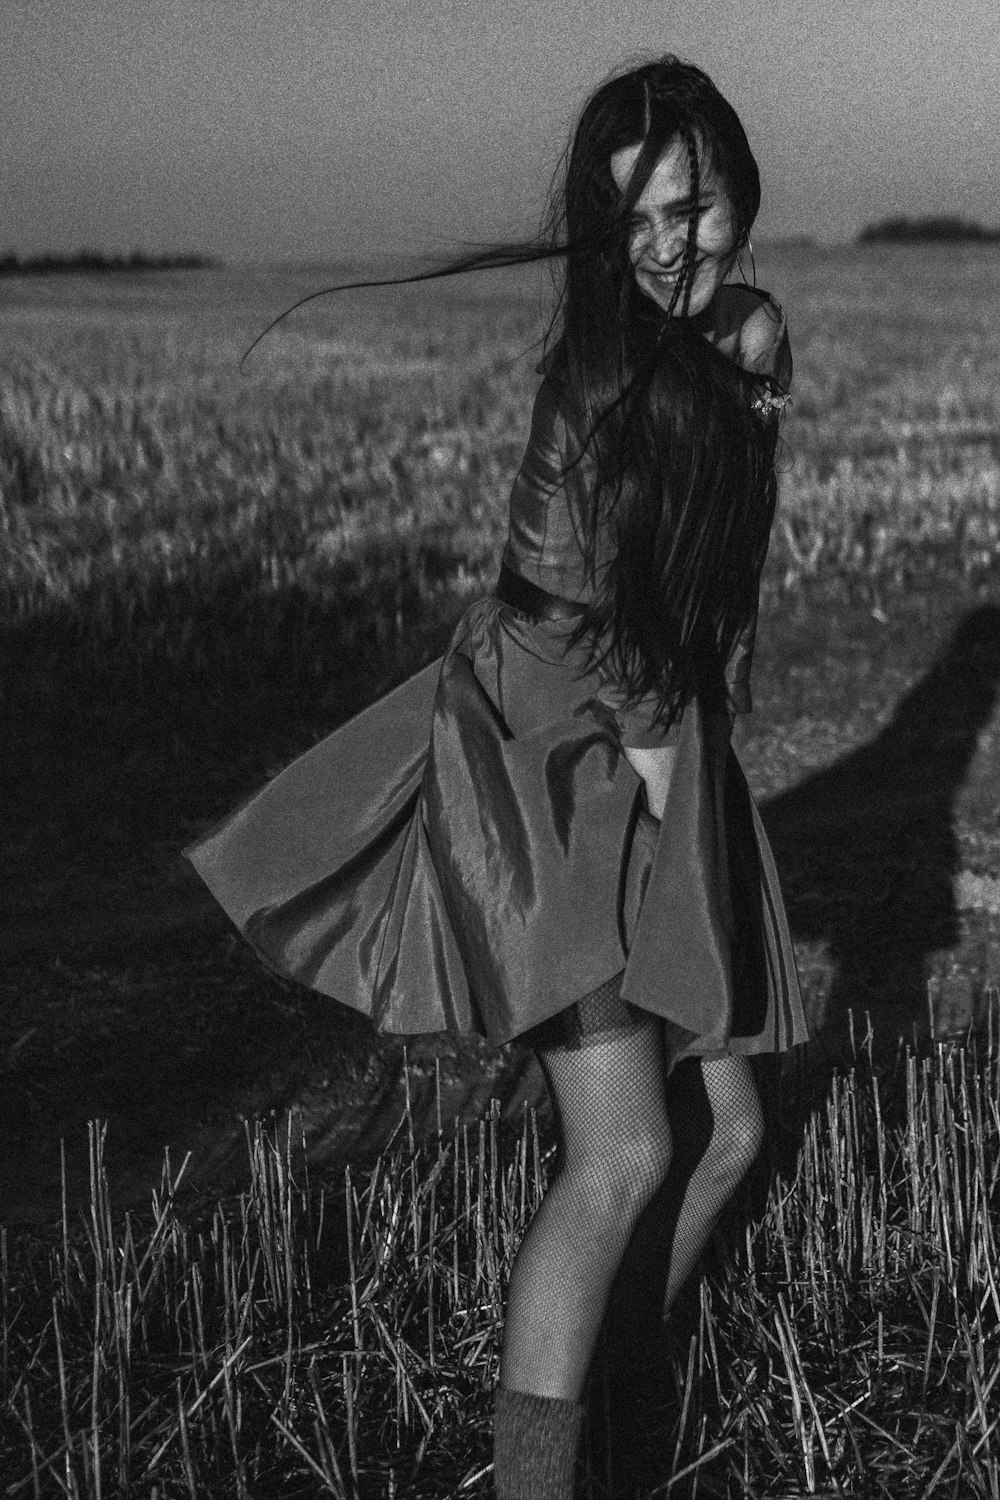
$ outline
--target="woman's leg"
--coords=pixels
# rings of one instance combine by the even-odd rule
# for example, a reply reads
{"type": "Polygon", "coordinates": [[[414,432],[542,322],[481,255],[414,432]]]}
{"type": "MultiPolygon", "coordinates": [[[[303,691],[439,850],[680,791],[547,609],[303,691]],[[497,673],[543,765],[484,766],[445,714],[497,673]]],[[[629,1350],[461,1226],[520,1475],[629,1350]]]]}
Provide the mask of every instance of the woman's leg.
{"type": "Polygon", "coordinates": [[[579,1403],[613,1282],[636,1221],[666,1175],[671,1157],[671,1140],[664,1099],[665,1073],[659,1023],[652,1019],[632,1029],[597,1035],[579,1049],[543,1048],[538,1051],[551,1094],[559,1132],[559,1169],[519,1248],[509,1283],[495,1418],[494,1478],[498,1500],[569,1500],[583,1411],[579,1403]]]}
{"type": "Polygon", "coordinates": [[[543,1049],[538,1053],[554,1104],[559,1136],[559,1169],[519,1248],[509,1283],[500,1372],[501,1387],[576,1401],[583,1389],[613,1281],[636,1222],[667,1174],[673,1148],[665,1103],[665,1070],[658,1022],[652,1018],[630,1030],[598,1034],[579,1049],[543,1049]]]}
{"type": "MultiPolygon", "coordinates": [[[[539,1054],[555,1107],[560,1143],[560,1168],[518,1251],[509,1286],[496,1413],[494,1469],[498,1500],[570,1500],[582,1412],[579,1402],[613,1282],[637,1220],[667,1175],[674,1149],[667,1111],[661,1025],[652,1019],[633,1030],[599,1036],[579,1050],[541,1049],[539,1054]]],[[[729,1056],[700,1063],[688,1082],[696,1084],[702,1108],[691,1111],[698,1137],[691,1167],[679,1176],[680,1197],[670,1238],[663,1311],[668,1309],[699,1259],[721,1211],[758,1153],[762,1132],[761,1110],[751,1070],[745,1059],[729,1056]]],[[[676,1078],[675,1089],[684,1092],[684,1074],[676,1078]]]]}
{"type": "MultiPolygon", "coordinates": [[[[662,1311],[668,1312],[701,1256],[721,1212],[752,1165],[761,1147],[764,1127],[760,1101],[750,1064],[745,1057],[731,1055],[702,1061],[695,1076],[686,1081],[675,1075],[681,1096],[677,1117],[687,1119],[698,1136],[694,1144],[694,1166],[683,1175],[681,1199],[676,1209],[662,1311]]],[[[683,1132],[678,1131],[678,1149],[684,1149],[683,1132]]],[[[691,1065],[682,1064],[677,1074],[691,1065]]]]}
{"type": "Polygon", "coordinates": [[[614,1290],[614,1304],[607,1325],[607,1382],[604,1394],[608,1409],[606,1462],[624,1484],[643,1494],[654,1492],[670,1475],[674,1451],[661,1417],[674,1398],[670,1353],[686,1354],[686,1342],[697,1323],[698,1292],[692,1275],[723,1206],[753,1160],[759,1143],[760,1110],[749,1067],[743,1059],[730,1056],[715,1060],[682,1062],[667,1082],[667,1100],[675,1151],[671,1171],[653,1211],[644,1215],[629,1245],[614,1290]],[[687,1284],[679,1321],[672,1317],[668,1330],[665,1314],[677,1307],[678,1292],[687,1284]]]}

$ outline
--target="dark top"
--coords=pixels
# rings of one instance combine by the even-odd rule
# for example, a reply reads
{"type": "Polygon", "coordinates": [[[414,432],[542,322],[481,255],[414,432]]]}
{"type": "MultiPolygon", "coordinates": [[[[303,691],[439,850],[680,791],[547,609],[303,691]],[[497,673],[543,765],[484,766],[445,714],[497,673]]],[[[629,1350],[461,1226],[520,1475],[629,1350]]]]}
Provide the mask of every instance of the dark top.
{"type": "MultiPolygon", "coordinates": [[[[567,468],[569,450],[566,416],[560,404],[558,384],[546,373],[536,395],[529,441],[511,493],[508,536],[502,561],[509,568],[550,593],[577,601],[587,601],[593,590],[585,571],[582,545],[574,517],[582,514],[582,491],[588,480],[584,462],[567,468]]],[[[705,335],[724,355],[761,376],[763,409],[778,414],[791,381],[792,363],[784,313],[769,295],[749,288],[726,286],[718,293],[713,326],[705,335]]],[[[755,615],[741,634],[727,666],[726,679],[731,713],[747,713],[752,710],[749,677],[756,623],[755,615]]],[[[632,707],[616,707],[625,745],[638,748],[670,743],[675,734],[652,724],[654,697],[632,707]]],[[[617,686],[609,679],[601,696],[613,703],[617,686]]]]}

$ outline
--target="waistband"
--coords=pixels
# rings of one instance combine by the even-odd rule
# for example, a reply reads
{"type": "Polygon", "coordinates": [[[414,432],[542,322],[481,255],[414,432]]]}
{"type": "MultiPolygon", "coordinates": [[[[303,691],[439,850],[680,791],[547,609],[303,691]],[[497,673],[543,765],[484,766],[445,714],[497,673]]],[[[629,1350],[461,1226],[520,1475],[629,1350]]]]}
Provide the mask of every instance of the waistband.
{"type": "Polygon", "coordinates": [[[551,621],[578,618],[586,612],[586,604],[551,593],[510,569],[502,563],[494,592],[497,599],[518,612],[534,619],[551,621]]]}

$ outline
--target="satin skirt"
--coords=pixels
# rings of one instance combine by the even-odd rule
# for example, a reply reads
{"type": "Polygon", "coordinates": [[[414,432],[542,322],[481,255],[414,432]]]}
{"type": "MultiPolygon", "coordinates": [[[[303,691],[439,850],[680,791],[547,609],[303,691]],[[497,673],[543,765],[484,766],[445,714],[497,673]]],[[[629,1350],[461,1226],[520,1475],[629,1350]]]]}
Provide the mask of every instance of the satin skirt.
{"type": "Polygon", "coordinates": [[[789,931],[771,850],[729,738],[729,719],[691,702],[680,723],[672,781],[661,823],[646,811],[643,784],[624,755],[616,714],[603,683],[568,643],[572,623],[532,621],[489,596],[466,612],[445,655],[303,754],[185,853],[237,927],[271,969],[365,1013],[381,1031],[478,1033],[498,1045],[533,1030],[623,971],[622,998],[672,1024],[674,1054],[778,1052],[806,1040],[807,1032],[789,931]]]}

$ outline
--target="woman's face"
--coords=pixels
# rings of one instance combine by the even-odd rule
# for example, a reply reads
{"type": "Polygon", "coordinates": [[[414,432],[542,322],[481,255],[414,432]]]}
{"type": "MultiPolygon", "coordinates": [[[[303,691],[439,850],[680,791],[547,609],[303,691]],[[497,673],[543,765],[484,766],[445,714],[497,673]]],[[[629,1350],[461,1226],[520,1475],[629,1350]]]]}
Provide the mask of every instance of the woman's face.
{"type": "MultiPolygon", "coordinates": [[[[687,146],[678,137],[663,152],[633,209],[629,233],[629,253],[639,289],[665,311],[669,311],[684,260],[691,206],[691,186],[687,146]]],[[[702,156],[700,172],[695,271],[686,312],[692,318],[707,309],[735,262],[736,250],[733,207],[720,178],[702,156]]],[[[624,193],[641,150],[641,142],[613,152],[610,164],[615,184],[624,193]]],[[[679,297],[674,311],[680,313],[684,301],[679,297]]]]}

